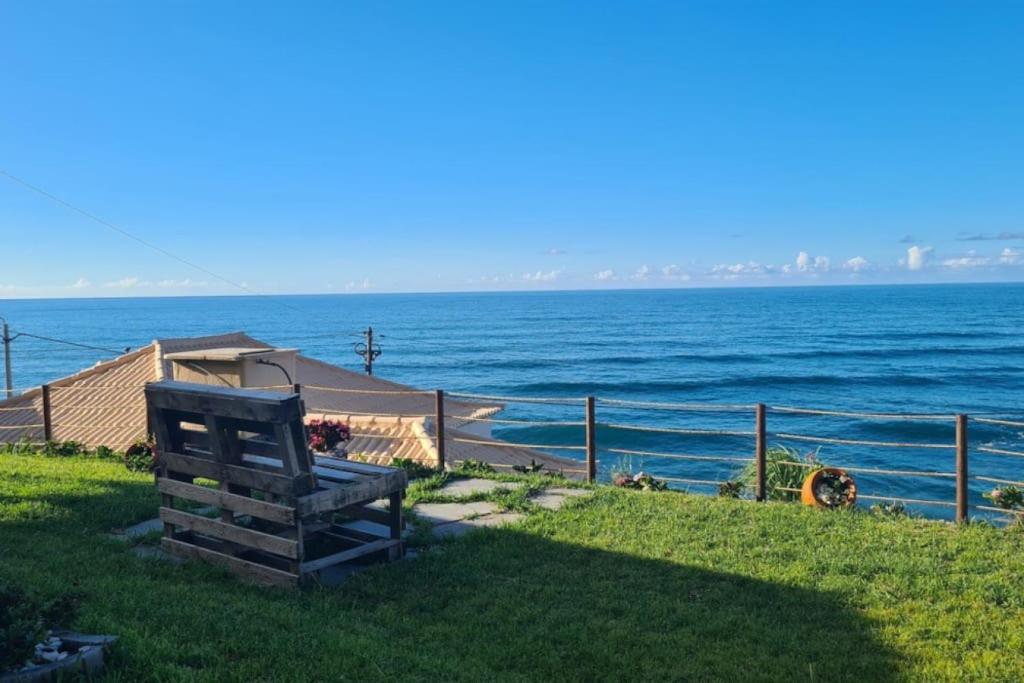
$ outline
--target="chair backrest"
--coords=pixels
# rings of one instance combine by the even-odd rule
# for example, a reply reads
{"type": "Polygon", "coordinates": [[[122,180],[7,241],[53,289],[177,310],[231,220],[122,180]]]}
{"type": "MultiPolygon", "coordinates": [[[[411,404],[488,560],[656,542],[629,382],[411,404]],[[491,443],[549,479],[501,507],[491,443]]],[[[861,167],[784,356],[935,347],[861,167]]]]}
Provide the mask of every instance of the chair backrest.
{"type": "Polygon", "coordinates": [[[213,479],[237,488],[258,489],[280,496],[292,497],[304,495],[317,488],[303,422],[303,406],[299,395],[203,385],[176,381],[163,381],[147,385],[145,389],[149,419],[156,441],[157,466],[165,473],[213,479]]]}

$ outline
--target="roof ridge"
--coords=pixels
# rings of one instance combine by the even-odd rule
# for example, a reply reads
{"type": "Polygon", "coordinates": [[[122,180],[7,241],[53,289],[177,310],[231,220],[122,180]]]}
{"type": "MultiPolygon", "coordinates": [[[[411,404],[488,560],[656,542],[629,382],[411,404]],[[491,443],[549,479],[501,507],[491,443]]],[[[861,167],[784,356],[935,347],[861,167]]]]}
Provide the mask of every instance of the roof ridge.
{"type": "MultiPolygon", "coordinates": [[[[63,377],[44,384],[53,387],[59,387],[68,386],[82,380],[135,360],[142,355],[153,352],[156,346],[152,343],[135,350],[106,361],[101,361],[90,367],[68,376],[63,377]]],[[[35,396],[41,393],[41,387],[34,387],[14,397],[0,401],[0,405],[7,402],[35,396]]]]}

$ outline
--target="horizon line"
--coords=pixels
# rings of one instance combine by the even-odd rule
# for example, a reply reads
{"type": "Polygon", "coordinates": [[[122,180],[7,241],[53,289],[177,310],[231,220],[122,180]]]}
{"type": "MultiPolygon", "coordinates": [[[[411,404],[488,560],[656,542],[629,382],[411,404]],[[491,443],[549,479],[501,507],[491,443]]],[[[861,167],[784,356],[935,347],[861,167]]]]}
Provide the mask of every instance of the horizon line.
{"type": "Polygon", "coordinates": [[[41,301],[92,301],[138,299],[252,298],[337,296],[341,297],[395,295],[503,294],[589,293],[596,292],[620,293],[629,292],[710,290],[797,289],[893,287],[992,286],[1008,286],[1024,284],[1024,280],[1001,281],[910,282],[855,282],[835,283],[809,282],[801,284],[788,283],[772,284],[767,283],[726,285],[719,284],[653,287],[637,287],[521,289],[455,290],[429,290],[425,291],[405,290],[381,291],[335,291],[278,293],[255,292],[208,294],[168,294],[92,296],[47,296],[8,298],[0,297],[0,302],[41,301]]]}

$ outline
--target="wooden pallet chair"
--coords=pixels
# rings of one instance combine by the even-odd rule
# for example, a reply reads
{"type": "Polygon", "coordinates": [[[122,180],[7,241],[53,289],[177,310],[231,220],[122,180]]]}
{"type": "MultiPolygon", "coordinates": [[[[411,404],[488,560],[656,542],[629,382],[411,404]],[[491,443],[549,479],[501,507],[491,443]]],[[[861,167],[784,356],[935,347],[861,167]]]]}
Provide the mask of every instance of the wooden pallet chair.
{"type": "Polygon", "coordinates": [[[174,555],[218,564],[249,580],[260,584],[293,586],[319,578],[323,570],[357,559],[396,559],[403,554],[401,502],[408,480],[403,470],[327,457],[314,457],[307,448],[300,395],[163,381],[145,387],[149,419],[155,436],[157,485],[162,497],[160,516],[164,523],[163,548],[174,555]],[[219,508],[219,519],[202,514],[202,506],[219,508]],[[217,488],[202,484],[196,480],[212,480],[217,488]],[[374,503],[386,498],[386,510],[374,503]]]}

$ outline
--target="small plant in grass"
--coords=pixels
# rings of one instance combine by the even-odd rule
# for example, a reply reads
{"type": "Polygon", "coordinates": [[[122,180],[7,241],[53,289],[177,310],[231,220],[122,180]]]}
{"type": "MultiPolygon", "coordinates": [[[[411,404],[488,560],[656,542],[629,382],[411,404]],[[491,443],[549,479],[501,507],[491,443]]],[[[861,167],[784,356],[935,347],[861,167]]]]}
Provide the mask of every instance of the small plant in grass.
{"type": "Polygon", "coordinates": [[[870,513],[878,517],[889,518],[903,518],[910,515],[903,503],[898,501],[887,502],[877,503],[870,507],[870,513]]]}
{"type": "Polygon", "coordinates": [[[147,472],[152,471],[155,467],[155,456],[154,445],[152,441],[144,440],[140,440],[128,447],[123,454],[123,462],[128,470],[136,472],[147,472]]]}
{"type": "Polygon", "coordinates": [[[87,448],[82,444],[75,441],[69,440],[67,441],[49,441],[45,442],[41,450],[44,455],[60,457],[67,457],[87,454],[87,448]]]}
{"type": "Polygon", "coordinates": [[[539,473],[544,467],[544,463],[537,463],[533,458],[528,465],[515,465],[511,468],[516,472],[524,474],[539,473]]]}
{"type": "Polygon", "coordinates": [[[94,449],[93,454],[96,458],[103,459],[115,459],[117,456],[116,452],[111,448],[101,444],[94,449]]]}
{"type": "Polygon", "coordinates": [[[738,481],[725,481],[720,484],[718,488],[718,493],[719,497],[730,498],[740,498],[744,489],[744,485],[738,481]]]}
{"type": "Polygon", "coordinates": [[[431,476],[437,473],[435,469],[426,465],[419,461],[409,458],[395,458],[390,462],[391,466],[402,469],[413,479],[431,476]]]}
{"type": "Polygon", "coordinates": [[[5,443],[0,451],[5,454],[24,455],[37,453],[38,449],[37,445],[31,441],[28,437],[23,437],[20,441],[5,443]]]}
{"type": "Polygon", "coordinates": [[[49,601],[43,601],[15,586],[0,583],[0,674],[29,665],[45,663],[62,657],[52,648],[56,643],[50,639],[50,630],[62,626],[68,626],[75,616],[81,596],[74,594],[66,594],[49,601]]]}
{"type": "Polygon", "coordinates": [[[460,475],[471,476],[483,474],[490,474],[494,472],[494,468],[490,464],[480,460],[472,459],[466,459],[458,464],[454,471],[455,473],[460,475]]]}
{"type": "MultiPolygon", "coordinates": [[[[1018,511],[1024,511],[1024,491],[1013,485],[1009,485],[1001,487],[995,487],[992,491],[982,494],[985,498],[992,502],[994,506],[1011,512],[1018,511]]],[[[1019,525],[1024,525],[1024,515],[1013,515],[1015,522],[1019,525]]]]}
{"type": "MultiPolygon", "coordinates": [[[[765,451],[765,473],[766,493],[768,500],[793,501],[800,501],[800,490],[808,473],[821,469],[824,465],[818,460],[819,450],[814,450],[802,456],[798,450],[782,446],[772,446],[765,451]]],[[[738,481],[746,487],[754,488],[757,480],[756,464],[752,462],[745,466],[738,476],[738,481]]]]}
{"type": "Polygon", "coordinates": [[[307,425],[308,445],[312,450],[320,452],[328,452],[351,439],[351,432],[348,425],[336,420],[325,419],[323,420],[311,420],[307,425]]]}
{"type": "Polygon", "coordinates": [[[613,484],[618,487],[648,491],[660,491],[668,489],[666,481],[656,479],[651,475],[641,471],[633,475],[623,472],[616,473],[613,477],[613,484]]]}

